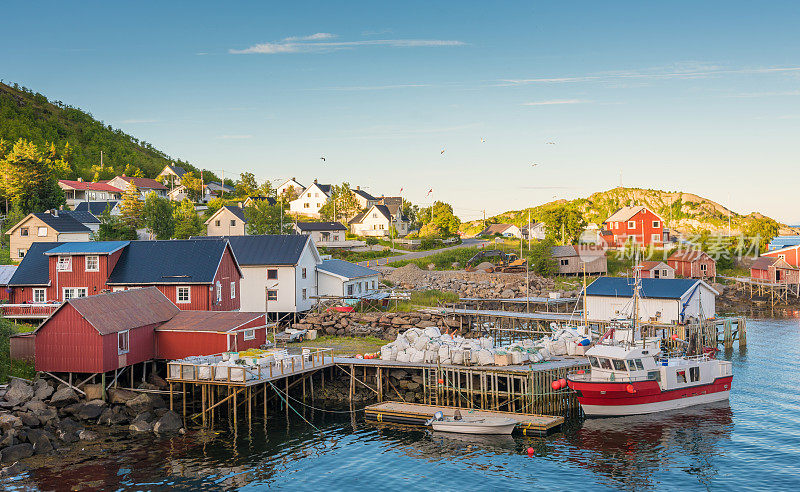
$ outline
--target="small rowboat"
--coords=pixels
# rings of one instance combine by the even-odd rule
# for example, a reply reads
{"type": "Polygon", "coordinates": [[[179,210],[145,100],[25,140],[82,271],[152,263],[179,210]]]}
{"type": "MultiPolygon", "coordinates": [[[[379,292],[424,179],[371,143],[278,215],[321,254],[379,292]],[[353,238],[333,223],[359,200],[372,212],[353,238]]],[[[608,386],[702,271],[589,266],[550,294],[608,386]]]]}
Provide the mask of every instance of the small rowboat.
{"type": "Polygon", "coordinates": [[[463,417],[457,420],[452,417],[446,417],[442,416],[439,418],[434,418],[428,421],[428,425],[430,425],[434,431],[468,434],[497,434],[506,435],[511,434],[518,422],[514,419],[502,417],[463,417]]]}

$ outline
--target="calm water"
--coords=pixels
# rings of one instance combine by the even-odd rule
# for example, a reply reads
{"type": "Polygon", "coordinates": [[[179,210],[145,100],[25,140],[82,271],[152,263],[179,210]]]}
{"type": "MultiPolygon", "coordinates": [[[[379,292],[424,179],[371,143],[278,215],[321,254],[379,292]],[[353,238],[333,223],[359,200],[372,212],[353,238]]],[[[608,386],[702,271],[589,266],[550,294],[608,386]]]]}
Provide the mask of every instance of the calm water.
{"type": "Polygon", "coordinates": [[[149,438],[125,443],[122,450],[109,441],[48,462],[3,484],[6,488],[85,489],[112,489],[257,490],[267,488],[334,490],[363,487],[387,490],[523,490],[542,487],[548,490],[654,489],[687,490],[763,489],[800,490],[800,376],[796,366],[800,356],[800,320],[752,320],[748,326],[748,347],[746,353],[735,350],[729,358],[734,362],[734,389],[729,403],[658,416],[572,422],[564,432],[547,438],[457,438],[395,428],[379,428],[364,424],[360,414],[353,422],[348,414],[308,414],[322,435],[298,418],[272,418],[265,433],[263,425],[255,425],[250,439],[241,431],[236,439],[228,433],[194,435],[155,441],[149,438]],[[524,452],[531,445],[537,451],[531,459],[524,452]]]}

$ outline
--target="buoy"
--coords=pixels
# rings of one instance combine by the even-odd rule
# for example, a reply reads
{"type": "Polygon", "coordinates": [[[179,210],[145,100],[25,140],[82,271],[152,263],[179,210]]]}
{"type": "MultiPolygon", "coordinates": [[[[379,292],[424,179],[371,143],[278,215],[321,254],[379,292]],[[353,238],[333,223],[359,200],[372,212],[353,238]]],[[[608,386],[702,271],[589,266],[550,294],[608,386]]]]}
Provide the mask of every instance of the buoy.
{"type": "Polygon", "coordinates": [[[551,384],[551,388],[554,390],[559,390],[561,386],[560,385],[560,380],[554,380],[551,384]]]}
{"type": "Polygon", "coordinates": [[[633,385],[629,384],[626,387],[626,391],[631,394],[633,394],[637,391],[636,390],[633,385]]]}
{"type": "Polygon", "coordinates": [[[527,449],[527,453],[528,457],[532,457],[534,453],[534,449],[531,447],[530,447],[527,449]]]}
{"type": "Polygon", "coordinates": [[[356,357],[358,359],[362,359],[365,357],[361,354],[357,354],[356,357]]]}
{"type": "Polygon", "coordinates": [[[677,340],[678,338],[677,334],[673,334],[671,337],[672,340],[677,340]]]}
{"type": "Polygon", "coordinates": [[[444,380],[442,379],[438,379],[438,384],[442,385],[443,383],[444,385],[444,380]]]}
{"type": "Polygon", "coordinates": [[[577,374],[583,374],[586,372],[583,370],[579,370],[578,369],[577,374]]]}
{"type": "Polygon", "coordinates": [[[566,379],[562,379],[564,378],[560,379],[559,380],[559,387],[562,388],[562,389],[567,387],[568,385],[566,379]]]}

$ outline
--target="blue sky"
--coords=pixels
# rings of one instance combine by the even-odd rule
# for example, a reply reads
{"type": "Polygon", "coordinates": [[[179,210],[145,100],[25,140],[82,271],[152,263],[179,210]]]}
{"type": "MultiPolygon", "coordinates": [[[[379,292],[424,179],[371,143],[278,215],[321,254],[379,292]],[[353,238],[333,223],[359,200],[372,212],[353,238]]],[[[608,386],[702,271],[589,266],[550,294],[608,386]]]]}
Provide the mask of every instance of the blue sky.
{"type": "Polygon", "coordinates": [[[573,198],[619,185],[681,190],[713,198],[741,213],[759,211],[788,222],[800,222],[800,213],[789,199],[800,185],[798,145],[800,125],[800,6],[795,2],[509,2],[142,2],[18,2],[2,7],[6,20],[0,33],[0,76],[91,112],[95,117],[149,142],[173,156],[228,175],[251,170],[261,179],[360,183],[374,194],[398,194],[424,205],[435,199],[451,202],[464,220],[557,199],[573,198]]]}

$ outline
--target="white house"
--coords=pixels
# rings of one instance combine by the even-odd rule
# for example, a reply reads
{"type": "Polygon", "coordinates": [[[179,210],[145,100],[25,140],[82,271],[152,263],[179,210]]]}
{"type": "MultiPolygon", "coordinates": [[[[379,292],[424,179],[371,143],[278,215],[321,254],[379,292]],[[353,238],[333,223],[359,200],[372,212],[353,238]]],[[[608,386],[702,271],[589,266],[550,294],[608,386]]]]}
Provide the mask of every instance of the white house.
{"type": "Polygon", "coordinates": [[[172,190],[181,185],[181,178],[188,172],[183,168],[174,164],[170,164],[165,166],[163,170],[157,175],[156,180],[161,182],[171,190],[172,190]]]}
{"type": "Polygon", "coordinates": [[[58,183],[60,188],[64,191],[67,207],[74,208],[80,204],[89,201],[97,201],[118,200],[121,196],[122,190],[107,183],[85,182],[80,177],[77,181],[69,180],[59,180],[58,183]]]}
{"type": "Polygon", "coordinates": [[[247,219],[244,210],[238,206],[229,206],[227,205],[222,207],[204,222],[207,229],[207,236],[239,236],[247,234],[247,219]]]}
{"type": "Polygon", "coordinates": [[[305,190],[305,187],[296,180],[296,178],[292,177],[276,188],[277,196],[280,196],[288,192],[299,195],[301,193],[305,190]]]}
{"type": "MultiPolygon", "coordinates": [[[[666,279],[642,278],[639,305],[639,321],[667,324],[684,323],[702,318],[715,317],[715,300],[718,292],[702,280],[696,279],[666,279]]],[[[601,277],[588,286],[586,294],[587,319],[606,321],[622,318],[631,318],[633,311],[633,279],[618,277],[601,277]]]]}
{"type": "Polygon", "coordinates": [[[331,185],[327,184],[320,184],[314,179],[314,183],[304,190],[298,198],[290,202],[290,212],[311,217],[319,217],[319,211],[326,203],[330,197],[331,185]]]}
{"type": "Polygon", "coordinates": [[[241,311],[253,312],[290,313],[307,311],[313,307],[317,293],[317,281],[316,268],[321,262],[319,254],[311,238],[304,235],[258,235],[254,236],[227,236],[243,274],[241,281],[241,311]]]}
{"type": "Polygon", "coordinates": [[[522,233],[520,228],[512,224],[501,223],[499,224],[492,224],[487,227],[478,235],[483,236],[493,236],[498,234],[504,237],[522,238],[522,233]]]}
{"type": "Polygon", "coordinates": [[[378,271],[339,259],[330,259],[322,261],[317,267],[318,292],[320,296],[326,296],[359,297],[378,290],[381,275],[378,271]]]}
{"type": "Polygon", "coordinates": [[[544,240],[546,237],[546,225],[542,222],[538,222],[530,224],[530,229],[527,225],[520,228],[521,236],[524,239],[531,239],[540,240],[544,240]]]}
{"type": "Polygon", "coordinates": [[[409,222],[405,216],[403,216],[399,207],[396,210],[396,214],[393,214],[387,205],[373,205],[366,211],[359,214],[348,222],[352,233],[361,236],[365,236],[380,237],[389,236],[391,227],[394,227],[399,237],[407,235],[409,231],[409,222]]]}
{"type": "Polygon", "coordinates": [[[358,204],[360,209],[365,209],[370,207],[373,205],[380,203],[380,199],[373,196],[358,186],[356,188],[351,190],[351,192],[358,204]]]}
{"type": "Polygon", "coordinates": [[[321,243],[342,242],[346,240],[346,236],[347,228],[339,222],[298,222],[294,224],[294,230],[296,234],[301,234],[310,236],[314,240],[315,244],[321,243]]]}

